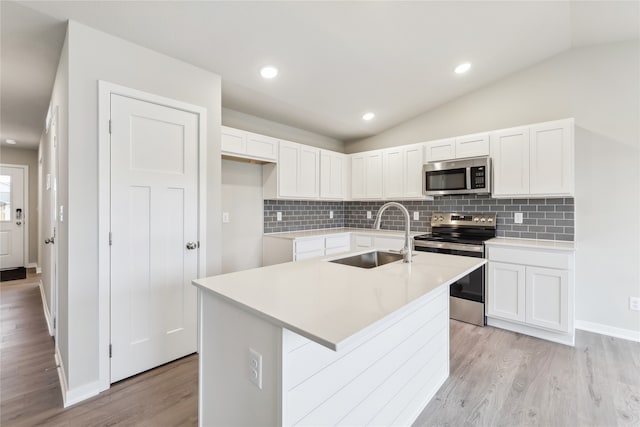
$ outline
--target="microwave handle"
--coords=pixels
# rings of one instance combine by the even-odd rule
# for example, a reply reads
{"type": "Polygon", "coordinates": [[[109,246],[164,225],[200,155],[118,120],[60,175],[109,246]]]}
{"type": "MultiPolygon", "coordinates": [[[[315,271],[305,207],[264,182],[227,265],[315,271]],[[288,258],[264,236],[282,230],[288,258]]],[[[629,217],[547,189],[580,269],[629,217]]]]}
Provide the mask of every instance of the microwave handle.
{"type": "Polygon", "coordinates": [[[471,189],[471,167],[467,167],[466,170],[466,189],[469,190],[471,189]]]}

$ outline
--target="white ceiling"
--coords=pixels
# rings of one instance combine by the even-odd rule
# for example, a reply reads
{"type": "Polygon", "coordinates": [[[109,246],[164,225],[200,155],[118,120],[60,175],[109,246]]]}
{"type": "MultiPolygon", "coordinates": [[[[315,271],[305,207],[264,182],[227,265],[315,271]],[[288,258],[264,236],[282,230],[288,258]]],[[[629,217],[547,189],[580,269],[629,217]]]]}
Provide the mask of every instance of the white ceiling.
{"type": "Polygon", "coordinates": [[[52,52],[60,49],[64,35],[59,23],[71,19],[220,74],[223,80],[223,106],[346,141],[373,135],[448,101],[573,47],[638,38],[640,30],[638,2],[597,1],[593,2],[481,2],[211,2],[117,2],[75,1],[22,2],[25,7],[2,1],[2,137],[36,144],[42,129],[57,59],[50,56],[52,52]],[[280,68],[280,75],[272,81],[264,81],[257,72],[266,63],[280,68]],[[472,70],[464,76],[453,75],[452,69],[462,61],[473,62],[472,70]],[[367,111],[376,112],[376,119],[365,123],[360,117],[367,111]]]}

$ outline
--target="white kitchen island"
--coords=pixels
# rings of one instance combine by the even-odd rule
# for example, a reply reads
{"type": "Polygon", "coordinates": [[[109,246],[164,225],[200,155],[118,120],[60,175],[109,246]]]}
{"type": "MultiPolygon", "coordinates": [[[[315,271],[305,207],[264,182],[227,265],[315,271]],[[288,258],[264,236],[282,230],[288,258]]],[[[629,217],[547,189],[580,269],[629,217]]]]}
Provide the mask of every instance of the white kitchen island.
{"type": "Polygon", "coordinates": [[[328,262],[346,255],[276,265],[196,280],[194,284],[200,289],[200,322],[199,421],[201,426],[378,425],[407,425],[413,422],[449,375],[449,284],[484,264],[484,259],[418,252],[410,265],[399,261],[371,269],[365,269],[328,262]]]}

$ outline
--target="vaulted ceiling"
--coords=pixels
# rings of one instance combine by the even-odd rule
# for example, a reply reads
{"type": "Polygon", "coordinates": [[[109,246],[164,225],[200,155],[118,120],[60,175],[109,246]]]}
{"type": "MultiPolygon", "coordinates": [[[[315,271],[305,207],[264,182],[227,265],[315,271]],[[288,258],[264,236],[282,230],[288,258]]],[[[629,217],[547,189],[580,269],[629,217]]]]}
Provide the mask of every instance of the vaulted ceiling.
{"type": "Polygon", "coordinates": [[[638,38],[640,26],[638,2],[605,1],[601,2],[485,1],[461,2],[236,2],[144,1],[0,2],[2,32],[1,139],[13,138],[28,146],[36,146],[42,129],[67,19],[71,19],[222,75],[222,106],[342,140],[348,141],[376,134],[437,106],[573,47],[638,38]],[[272,63],[281,71],[276,79],[266,81],[258,75],[261,66],[272,63]],[[453,74],[454,67],[464,61],[472,62],[472,69],[464,75],[453,74]],[[361,115],[371,110],[377,117],[365,123],[361,115]]]}

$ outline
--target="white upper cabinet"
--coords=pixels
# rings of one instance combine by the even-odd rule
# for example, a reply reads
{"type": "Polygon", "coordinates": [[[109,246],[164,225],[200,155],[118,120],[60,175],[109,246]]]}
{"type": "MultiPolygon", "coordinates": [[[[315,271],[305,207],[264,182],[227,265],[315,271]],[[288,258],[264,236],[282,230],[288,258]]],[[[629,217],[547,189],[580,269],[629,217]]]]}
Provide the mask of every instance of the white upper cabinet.
{"type": "Polygon", "coordinates": [[[383,150],[383,165],[384,199],[394,199],[423,198],[422,189],[422,180],[423,152],[424,144],[415,144],[391,148],[383,150]]]}
{"type": "Polygon", "coordinates": [[[562,120],[530,126],[530,194],[535,195],[570,195],[574,193],[574,153],[573,120],[562,120]]]}
{"type": "Polygon", "coordinates": [[[433,162],[449,160],[472,157],[485,156],[489,155],[489,133],[478,133],[469,135],[426,142],[425,144],[425,162],[433,162]]]}
{"type": "Polygon", "coordinates": [[[382,199],[383,195],[383,159],[382,150],[376,150],[367,152],[354,154],[351,156],[352,194],[352,199],[382,199]]]}
{"type": "Polygon", "coordinates": [[[280,140],[278,165],[268,164],[263,167],[263,194],[265,199],[289,198],[294,199],[313,199],[319,197],[320,187],[320,149],[297,143],[280,140]]]}
{"type": "Polygon", "coordinates": [[[347,197],[348,193],[347,189],[350,184],[347,179],[349,168],[348,156],[343,154],[326,150],[321,150],[320,167],[320,199],[343,199],[347,197]]]}
{"type": "Polygon", "coordinates": [[[260,135],[226,126],[222,126],[221,141],[221,154],[227,156],[266,161],[276,162],[278,157],[278,140],[267,136],[260,135]]]}
{"type": "Polygon", "coordinates": [[[526,196],[529,192],[529,129],[525,127],[503,130],[492,133],[491,138],[491,154],[493,174],[493,190],[492,194],[494,197],[503,196],[526,196]]]}
{"type": "Polygon", "coordinates": [[[455,159],[455,147],[456,149],[455,137],[446,139],[431,141],[425,143],[425,162],[433,162],[447,160],[451,159],[455,159]]]}
{"type": "Polygon", "coordinates": [[[455,138],[455,159],[481,156],[485,156],[489,155],[489,133],[481,133],[479,134],[473,134],[455,138]]]}
{"type": "Polygon", "coordinates": [[[551,197],[574,196],[574,151],[573,118],[492,132],[490,145],[493,171],[493,197],[551,197]]]}

